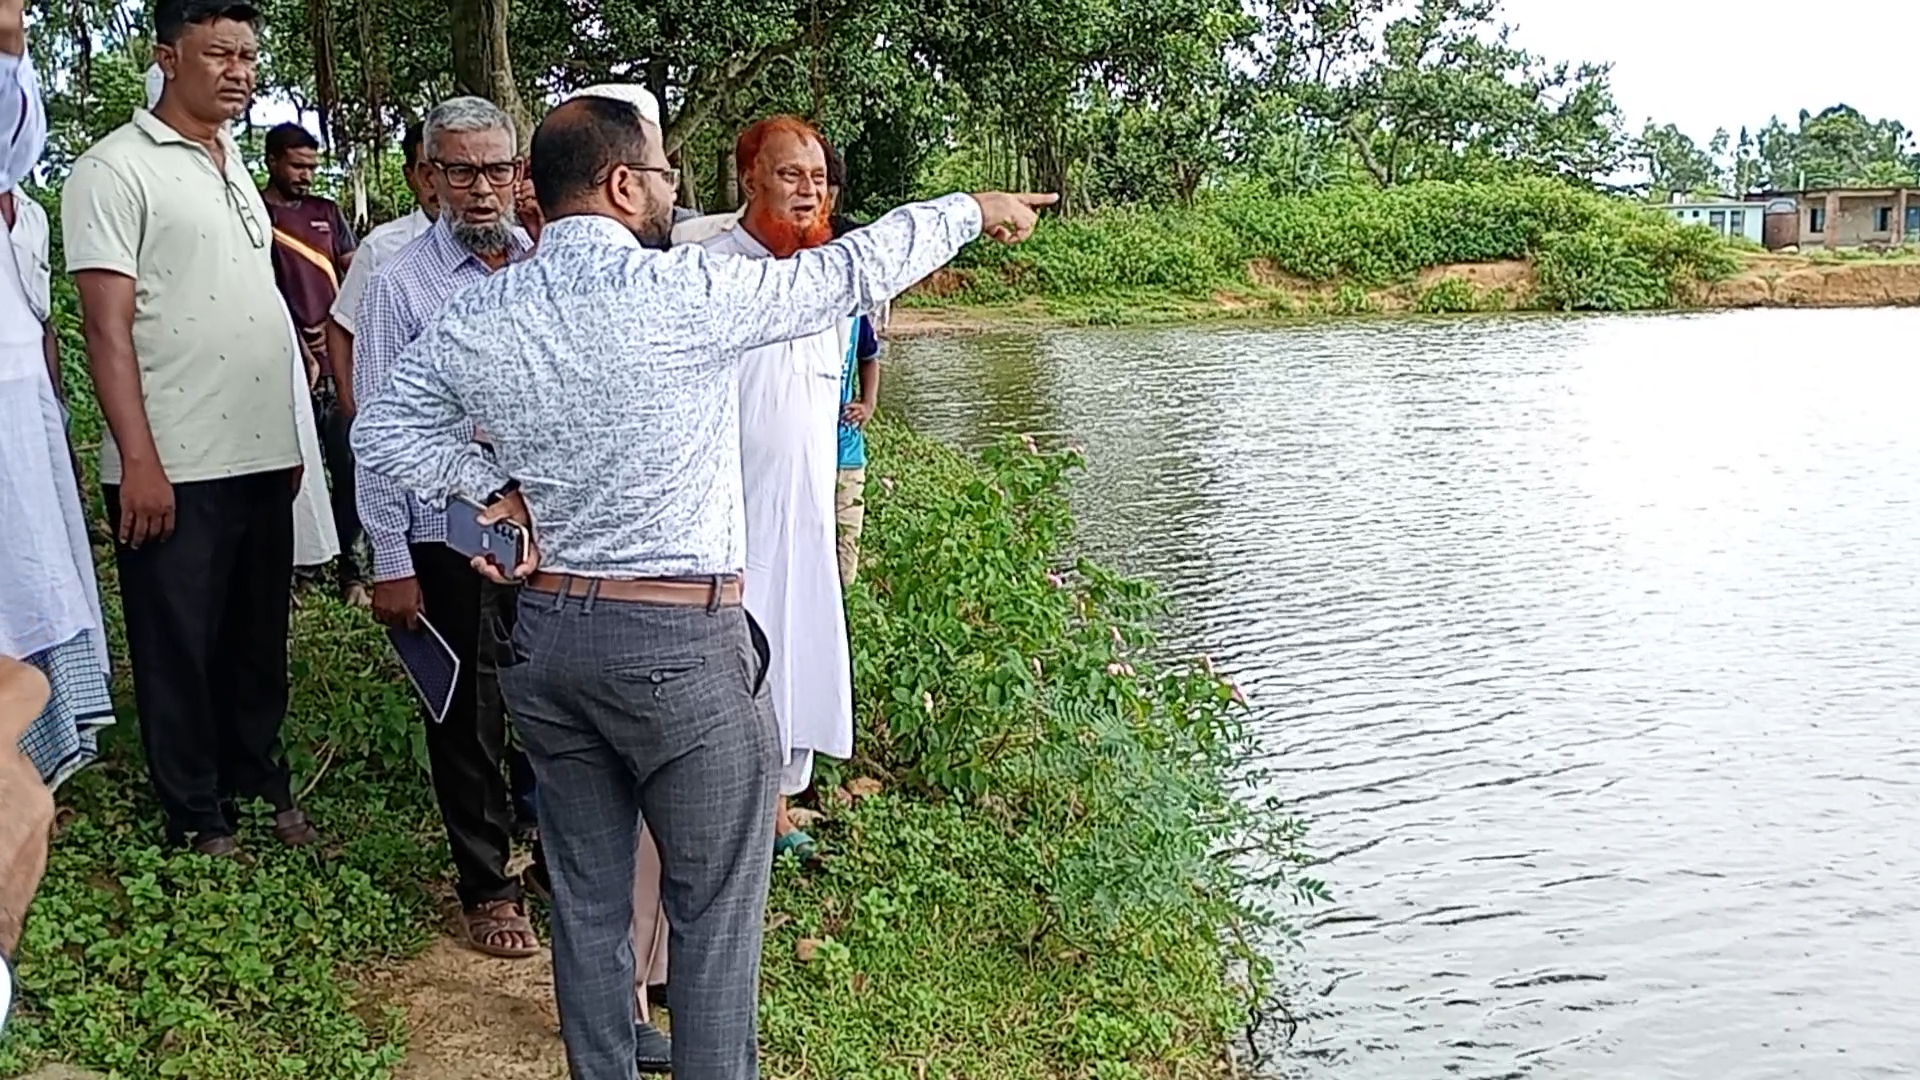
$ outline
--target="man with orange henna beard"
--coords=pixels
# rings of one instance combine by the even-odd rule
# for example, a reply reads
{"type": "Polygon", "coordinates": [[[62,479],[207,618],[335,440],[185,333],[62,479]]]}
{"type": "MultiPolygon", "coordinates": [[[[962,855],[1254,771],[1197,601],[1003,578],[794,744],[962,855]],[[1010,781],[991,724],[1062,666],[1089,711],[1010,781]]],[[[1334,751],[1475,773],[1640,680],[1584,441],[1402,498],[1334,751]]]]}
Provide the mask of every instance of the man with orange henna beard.
{"type": "MultiPolygon", "coordinates": [[[[787,800],[811,786],[814,754],[848,758],[853,746],[851,667],[837,560],[835,513],[841,369],[853,320],[849,317],[814,335],[753,350],[736,370],[747,541],[745,607],[768,637],[770,657],[767,679],[785,759],[776,814],[774,855],[790,850],[805,861],[816,856],[814,842],[788,817],[787,800]]],[[[737,140],[735,158],[747,206],[737,220],[699,243],[711,252],[781,259],[832,240],[832,209],[823,139],[813,127],[795,117],[779,116],[752,125],[737,140]]]]}

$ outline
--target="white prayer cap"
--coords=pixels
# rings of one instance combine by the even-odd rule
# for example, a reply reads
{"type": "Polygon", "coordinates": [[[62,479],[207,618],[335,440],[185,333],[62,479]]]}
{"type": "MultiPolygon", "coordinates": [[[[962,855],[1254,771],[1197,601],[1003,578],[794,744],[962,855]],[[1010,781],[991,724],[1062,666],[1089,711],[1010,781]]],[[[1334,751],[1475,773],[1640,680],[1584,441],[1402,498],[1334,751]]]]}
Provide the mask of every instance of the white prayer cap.
{"type": "Polygon", "coordinates": [[[572,100],[585,97],[595,97],[625,102],[634,106],[639,112],[643,119],[657,126],[661,123],[660,110],[657,98],[646,88],[637,84],[608,83],[588,87],[569,94],[564,100],[572,100]]]}
{"type": "Polygon", "coordinates": [[[145,76],[146,108],[151,111],[157,104],[162,94],[166,81],[163,72],[157,64],[153,64],[147,70],[145,76]]]}

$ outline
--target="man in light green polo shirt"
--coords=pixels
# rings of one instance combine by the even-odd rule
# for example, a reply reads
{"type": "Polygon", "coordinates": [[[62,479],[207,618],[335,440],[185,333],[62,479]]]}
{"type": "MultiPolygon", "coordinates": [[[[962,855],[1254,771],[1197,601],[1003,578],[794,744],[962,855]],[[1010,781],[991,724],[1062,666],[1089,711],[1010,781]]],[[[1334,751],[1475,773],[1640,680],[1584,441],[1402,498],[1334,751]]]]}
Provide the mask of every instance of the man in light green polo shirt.
{"type": "Polygon", "coordinates": [[[212,855],[236,851],[237,799],[264,798],[275,811],[274,835],[285,844],[311,844],[318,836],[294,804],[277,745],[287,706],[288,569],[293,559],[292,501],[301,477],[294,412],[293,342],[274,281],[268,214],[225,123],[246,113],[254,91],[259,11],[241,0],[159,0],[154,13],[155,57],[166,81],[160,100],[80,156],[64,188],[62,214],[66,259],[80,292],[89,362],[109,428],[101,453],[101,479],[114,534],[136,700],[149,768],[173,838],[212,855]]]}

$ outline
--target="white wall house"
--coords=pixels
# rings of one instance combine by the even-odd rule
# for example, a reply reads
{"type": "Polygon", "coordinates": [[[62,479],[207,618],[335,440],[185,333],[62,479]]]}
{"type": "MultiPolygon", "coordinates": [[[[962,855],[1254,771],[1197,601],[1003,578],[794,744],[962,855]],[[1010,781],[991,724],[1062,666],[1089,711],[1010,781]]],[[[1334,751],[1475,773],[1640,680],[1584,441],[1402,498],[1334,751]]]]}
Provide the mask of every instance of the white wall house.
{"type": "Polygon", "coordinates": [[[1764,231],[1765,204],[1735,201],[1676,201],[1660,208],[1683,224],[1705,226],[1724,236],[1731,238],[1744,238],[1756,244],[1764,243],[1764,231]]]}

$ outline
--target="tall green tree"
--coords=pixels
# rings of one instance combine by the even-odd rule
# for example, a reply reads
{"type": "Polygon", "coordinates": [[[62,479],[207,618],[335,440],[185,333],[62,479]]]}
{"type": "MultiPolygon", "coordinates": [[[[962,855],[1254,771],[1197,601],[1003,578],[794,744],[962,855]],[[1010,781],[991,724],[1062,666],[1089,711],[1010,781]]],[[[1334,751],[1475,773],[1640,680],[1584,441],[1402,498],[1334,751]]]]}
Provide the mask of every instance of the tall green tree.
{"type": "Polygon", "coordinates": [[[1269,8],[1264,26],[1269,80],[1311,116],[1341,133],[1364,170],[1382,185],[1519,168],[1595,183],[1619,168],[1627,148],[1604,64],[1549,64],[1512,44],[1509,28],[1498,20],[1499,0],[1422,0],[1410,11],[1388,0],[1283,0],[1269,8]]]}
{"type": "MultiPolygon", "coordinates": [[[[1717,191],[1726,186],[1727,177],[1710,150],[1702,148],[1674,124],[1657,125],[1649,121],[1636,142],[1633,158],[1636,164],[1646,172],[1651,197],[1662,201],[1669,195],[1717,191]]],[[[1719,138],[1724,142],[1724,131],[1719,138]]]]}

